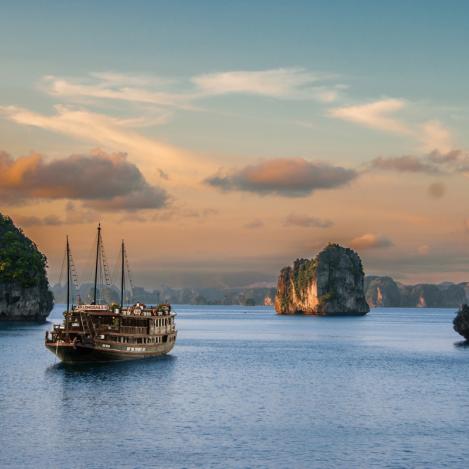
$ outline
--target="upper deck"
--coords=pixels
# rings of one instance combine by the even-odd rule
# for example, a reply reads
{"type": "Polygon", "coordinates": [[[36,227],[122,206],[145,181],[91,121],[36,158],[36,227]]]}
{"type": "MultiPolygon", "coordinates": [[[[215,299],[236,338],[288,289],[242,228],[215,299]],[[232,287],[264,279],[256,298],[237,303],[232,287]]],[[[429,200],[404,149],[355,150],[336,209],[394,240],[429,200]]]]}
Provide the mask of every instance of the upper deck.
{"type": "Polygon", "coordinates": [[[163,317],[173,317],[177,315],[173,312],[172,313],[170,305],[164,304],[157,307],[148,307],[142,303],[136,303],[135,305],[123,308],[115,307],[111,309],[111,305],[97,305],[89,304],[77,305],[73,310],[73,312],[82,313],[87,313],[88,315],[99,316],[116,316],[140,318],[163,317]]]}

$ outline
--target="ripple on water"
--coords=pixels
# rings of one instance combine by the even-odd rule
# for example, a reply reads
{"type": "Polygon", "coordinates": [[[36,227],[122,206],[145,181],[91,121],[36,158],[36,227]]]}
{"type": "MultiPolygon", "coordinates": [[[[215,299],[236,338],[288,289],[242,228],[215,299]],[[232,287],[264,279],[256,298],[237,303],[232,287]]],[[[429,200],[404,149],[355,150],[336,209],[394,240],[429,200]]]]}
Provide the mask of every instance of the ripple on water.
{"type": "MultiPolygon", "coordinates": [[[[0,326],[0,352],[3,360],[0,378],[0,466],[5,467],[175,467],[228,468],[251,467],[317,468],[372,467],[383,468],[466,467],[469,451],[466,441],[469,412],[469,348],[452,330],[453,310],[428,310],[380,309],[360,318],[277,317],[269,308],[196,307],[178,306],[179,337],[172,354],[166,357],[130,362],[74,366],[61,365],[43,346],[43,333],[50,325],[9,324],[0,326]]],[[[61,307],[51,317],[59,321],[61,307]]]]}

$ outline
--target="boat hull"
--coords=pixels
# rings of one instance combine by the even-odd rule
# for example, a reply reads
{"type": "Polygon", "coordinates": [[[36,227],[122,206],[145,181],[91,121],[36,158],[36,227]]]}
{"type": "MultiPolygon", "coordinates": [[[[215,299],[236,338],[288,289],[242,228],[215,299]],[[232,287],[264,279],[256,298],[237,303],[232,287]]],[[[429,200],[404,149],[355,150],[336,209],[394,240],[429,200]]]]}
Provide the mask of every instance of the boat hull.
{"type": "MultiPolygon", "coordinates": [[[[140,350],[128,350],[108,349],[104,350],[94,346],[75,345],[66,343],[55,343],[51,342],[46,344],[47,349],[53,353],[64,363],[93,363],[131,360],[155,357],[164,355],[170,352],[174,346],[174,342],[169,342],[150,349],[140,350]]],[[[129,347],[134,349],[139,347],[129,347]]]]}

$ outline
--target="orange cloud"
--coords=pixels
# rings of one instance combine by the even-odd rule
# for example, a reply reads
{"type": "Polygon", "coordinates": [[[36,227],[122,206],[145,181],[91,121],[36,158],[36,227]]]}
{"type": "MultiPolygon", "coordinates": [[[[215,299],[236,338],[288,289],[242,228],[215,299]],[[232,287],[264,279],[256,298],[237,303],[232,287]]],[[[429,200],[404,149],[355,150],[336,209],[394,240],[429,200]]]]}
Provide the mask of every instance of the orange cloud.
{"type": "Polygon", "coordinates": [[[207,184],[225,191],[244,191],[256,193],[262,195],[272,194],[288,197],[304,197],[317,190],[324,189],[332,189],[346,185],[358,176],[355,170],[349,169],[320,162],[313,162],[300,158],[279,158],[265,161],[223,174],[215,175],[205,180],[207,184]]]}
{"type": "Polygon", "coordinates": [[[133,210],[151,208],[161,208],[167,203],[168,196],[164,190],[158,187],[150,185],[145,179],[137,166],[127,160],[126,154],[122,153],[108,154],[99,150],[93,154],[85,155],[72,155],[65,158],[47,161],[43,156],[36,154],[29,156],[14,159],[5,152],[0,153],[0,195],[10,203],[17,203],[27,199],[77,199],[86,201],[87,205],[106,210],[133,210]]]}
{"type": "Polygon", "coordinates": [[[357,249],[363,249],[386,248],[392,246],[393,244],[391,240],[383,236],[378,235],[370,233],[368,233],[361,236],[355,238],[350,241],[349,244],[352,248],[357,249]]]}

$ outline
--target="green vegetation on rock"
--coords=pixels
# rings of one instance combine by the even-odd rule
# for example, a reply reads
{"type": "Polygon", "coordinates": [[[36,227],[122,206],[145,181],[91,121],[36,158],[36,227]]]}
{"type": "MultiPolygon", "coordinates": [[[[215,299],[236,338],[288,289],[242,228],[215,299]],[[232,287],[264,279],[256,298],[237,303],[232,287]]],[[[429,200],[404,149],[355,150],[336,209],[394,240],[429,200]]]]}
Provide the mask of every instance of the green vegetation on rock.
{"type": "Polygon", "coordinates": [[[0,214],[0,283],[19,283],[23,288],[38,286],[47,285],[46,269],[47,263],[46,257],[38,250],[36,245],[29,238],[25,236],[21,229],[17,228],[9,217],[0,214]]]}
{"type": "Polygon", "coordinates": [[[302,301],[304,301],[308,287],[310,286],[315,276],[317,268],[317,260],[315,259],[307,260],[309,259],[297,259],[294,264],[293,270],[295,291],[298,293],[302,301]]]}

